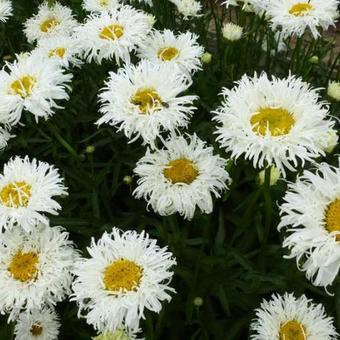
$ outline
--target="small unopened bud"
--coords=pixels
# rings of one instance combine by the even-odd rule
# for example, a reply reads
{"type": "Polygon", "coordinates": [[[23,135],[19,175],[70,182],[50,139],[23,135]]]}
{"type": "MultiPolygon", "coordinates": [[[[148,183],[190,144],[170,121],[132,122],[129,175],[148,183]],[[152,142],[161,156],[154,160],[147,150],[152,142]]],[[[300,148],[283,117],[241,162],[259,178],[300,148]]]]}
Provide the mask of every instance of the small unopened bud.
{"type": "Polygon", "coordinates": [[[204,303],[204,302],[203,298],[199,297],[195,297],[193,301],[193,304],[198,307],[202,306],[204,303]]]}
{"type": "Polygon", "coordinates": [[[212,54],[208,52],[206,52],[202,55],[201,59],[204,64],[209,64],[211,62],[212,58],[212,54]]]}
{"type": "MultiPolygon", "coordinates": [[[[276,184],[279,179],[281,174],[279,170],[274,166],[271,167],[270,176],[270,186],[276,185],[276,184]]],[[[260,185],[263,185],[265,181],[265,170],[263,170],[259,173],[258,177],[260,185]]]]}
{"type": "Polygon", "coordinates": [[[317,56],[312,56],[309,60],[310,63],[313,64],[318,64],[319,62],[319,57],[317,56]]]}
{"type": "Polygon", "coordinates": [[[124,184],[127,185],[131,185],[132,183],[132,177],[128,175],[126,176],[124,176],[123,181],[124,184]]]}
{"type": "Polygon", "coordinates": [[[338,141],[338,136],[336,130],[332,129],[330,129],[327,133],[326,146],[325,144],[324,151],[327,153],[331,154],[337,145],[338,141]]]}
{"type": "Polygon", "coordinates": [[[243,34],[243,28],[240,26],[230,22],[224,25],[222,29],[222,34],[225,39],[229,41],[237,41],[241,39],[243,34]]]}
{"type": "Polygon", "coordinates": [[[95,151],[95,146],[91,145],[90,145],[86,147],[85,152],[88,154],[93,154],[95,151]]]}

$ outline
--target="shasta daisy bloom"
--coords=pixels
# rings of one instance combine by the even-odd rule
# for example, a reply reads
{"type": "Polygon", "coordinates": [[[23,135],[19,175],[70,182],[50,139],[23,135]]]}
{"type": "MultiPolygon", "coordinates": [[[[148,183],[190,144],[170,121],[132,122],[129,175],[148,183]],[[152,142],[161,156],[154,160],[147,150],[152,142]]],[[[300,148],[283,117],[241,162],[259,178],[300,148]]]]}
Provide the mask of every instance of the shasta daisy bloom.
{"type": "Polygon", "coordinates": [[[335,22],[338,15],[338,10],[339,0],[282,0],[280,1],[269,1],[267,5],[267,13],[270,19],[271,25],[274,30],[280,29],[282,31],[283,37],[288,37],[293,35],[302,36],[308,28],[315,39],[320,36],[320,29],[326,30],[331,26],[335,26],[335,22]]]}
{"type": "Polygon", "coordinates": [[[78,253],[73,249],[73,243],[68,239],[69,235],[62,227],[55,227],[51,228],[46,225],[38,224],[35,229],[28,234],[21,228],[15,228],[2,232],[0,239],[0,313],[9,313],[9,321],[14,320],[23,309],[28,312],[40,309],[44,306],[51,306],[58,302],[63,300],[70,292],[70,288],[72,281],[71,269],[78,253]]]}
{"type": "Polygon", "coordinates": [[[214,118],[220,125],[217,130],[218,140],[227,152],[231,152],[232,157],[237,159],[242,155],[253,162],[254,167],[262,168],[268,166],[275,165],[285,177],[285,168],[293,172],[301,161],[303,166],[305,161],[310,161],[319,156],[324,154],[322,140],[327,139],[327,133],[333,127],[334,122],[328,119],[328,104],[319,100],[318,90],[312,88],[306,83],[292,75],[285,79],[279,79],[272,76],[270,80],[266,74],[262,73],[253,77],[243,76],[233,89],[223,89],[224,103],[213,113],[217,114],[214,118]]]}
{"type": "Polygon", "coordinates": [[[11,16],[13,11],[12,4],[10,0],[0,0],[0,22],[6,22],[8,18],[9,17],[11,16]]]}
{"type": "Polygon", "coordinates": [[[177,212],[187,219],[192,219],[197,206],[204,213],[211,213],[213,209],[213,201],[212,196],[220,197],[220,192],[227,188],[230,181],[229,175],[225,168],[227,163],[225,159],[213,154],[213,148],[208,146],[195,135],[187,137],[187,139],[182,136],[171,136],[164,144],[164,148],[153,152],[148,149],[144,157],[139,160],[134,171],[139,177],[138,186],[133,193],[135,197],[139,198],[143,197],[153,209],[156,212],[164,216],[173,214],[177,212]]]}
{"type": "Polygon", "coordinates": [[[339,338],[333,323],[333,318],[327,315],[322,304],[315,304],[304,295],[299,298],[297,298],[292,294],[287,293],[282,296],[278,295],[273,295],[270,301],[263,301],[259,309],[256,310],[256,317],[253,321],[250,328],[253,333],[249,339],[253,340],[335,340],[339,338]]]}
{"type": "Polygon", "coordinates": [[[56,2],[51,6],[48,5],[47,0],[39,6],[38,13],[33,16],[26,21],[24,31],[29,43],[39,40],[43,38],[49,38],[55,35],[61,35],[66,36],[72,34],[75,27],[79,25],[77,21],[73,17],[71,9],[56,2]]]}
{"type": "Polygon", "coordinates": [[[140,46],[139,51],[139,58],[149,60],[153,63],[160,64],[168,64],[174,67],[178,67],[182,71],[190,75],[201,68],[201,58],[204,52],[203,47],[197,43],[198,36],[190,32],[183,33],[176,35],[170,30],[166,30],[162,31],[154,30],[144,41],[140,46]]]}
{"type": "Polygon", "coordinates": [[[144,309],[159,313],[162,307],[161,302],[165,300],[170,301],[172,297],[168,294],[175,291],[168,286],[173,275],[172,267],[177,263],[166,247],[161,248],[157,245],[156,240],[150,239],[148,234],[143,231],[140,235],[135,231],[129,231],[123,232],[114,227],[111,233],[105,232],[97,242],[92,238],[91,247],[87,248],[90,258],[80,259],[75,265],[75,273],[77,277],[73,283],[73,294],[71,299],[77,301],[79,305],[79,316],[86,312],[86,321],[100,331],[114,331],[124,326],[134,330],[138,328],[140,318],[144,318],[144,309]]]}
{"type": "Polygon", "coordinates": [[[201,12],[202,10],[202,6],[200,2],[201,1],[193,0],[170,0],[172,3],[176,5],[178,12],[182,14],[185,20],[187,20],[194,17],[198,17],[202,16],[201,12]]]}
{"type": "Polygon", "coordinates": [[[79,67],[82,63],[80,56],[82,52],[78,45],[78,41],[74,38],[70,36],[55,36],[48,39],[43,39],[38,42],[38,46],[34,49],[32,53],[41,57],[53,60],[61,66],[68,69],[71,65],[79,67]]]}
{"type": "Polygon", "coordinates": [[[7,63],[4,68],[0,71],[0,123],[13,125],[19,122],[23,110],[28,111],[34,115],[36,122],[41,117],[46,119],[53,114],[55,109],[62,108],[57,102],[61,100],[67,100],[69,97],[66,90],[70,89],[68,85],[72,78],[72,74],[65,74],[62,68],[53,60],[47,60],[38,56],[27,56],[11,63],[7,63]]]}
{"type": "Polygon", "coordinates": [[[288,234],[283,243],[283,246],[289,248],[290,252],[287,258],[296,258],[298,268],[306,273],[307,278],[312,281],[314,285],[326,287],[332,283],[338,274],[340,265],[340,169],[329,165],[325,163],[319,165],[316,173],[309,171],[305,171],[301,177],[297,179],[296,183],[291,183],[280,207],[281,219],[278,229],[286,228],[288,234]]]}
{"type": "Polygon", "coordinates": [[[25,312],[20,313],[16,322],[14,331],[16,340],[57,340],[59,332],[60,324],[58,316],[54,310],[46,307],[41,308],[43,309],[37,310],[37,309],[25,312]]]}
{"type": "Polygon", "coordinates": [[[38,161],[34,158],[31,162],[28,157],[22,158],[17,156],[4,165],[3,173],[0,176],[0,228],[11,228],[15,225],[19,225],[26,231],[32,230],[38,222],[48,223],[48,218],[41,213],[50,213],[56,216],[61,207],[53,197],[68,194],[62,182],[63,181],[59,174],[57,169],[47,163],[38,161]]]}
{"type": "Polygon", "coordinates": [[[79,46],[83,49],[84,54],[88,61],[94,60],[98,63],[101,63],[103,59],[115,59],[118,64],[121,60],[128,63],[130,60],[130,52],[134,51],[150,31],[151,25],[149,15],[140,10],[136,10],[130,6],[124,6],[96,14],[90,14],[84,24],[76,29],[76,36],[79,41],[79,46]]]}
{"type": "Polygon", "coordinates": [[[175,69],[170,65],[163,64],[155,65],[151,62],[143,61],[136,66],[132,65],[119,69],[117,73],[111,72],[108,80],[99,96],[101,104],[100,112],[104,115],[97,122],[98,125],[106,123],[117,127],[119,131],[122,129],[127,137],[135,139],[142,137],[144,143],[148,143],[153,146],[156,138],[164,131],[171,131],[179,127],[187,126],[190,118],[195,108],[192,104],[196,97],[191,95],[179,95],[183,92],[191,85],[191,81],[182,73],[175,69]]]}
{"type": "Polygon", "coordinates": [[[243,28],[240,26],[230,22],[229,22],[225,24],[224,25],[222,29],[222,34],[225,39],[231,41],[237,41],[241,39],[243,34],[243,28]]]}
{"type": "Polygon", "coordinates": [[[120,2],[119,0],[83,0],[83,4],[82,5],[84,9],[90,12],[99,12],[111,10],[119,6],[120,2]]]}

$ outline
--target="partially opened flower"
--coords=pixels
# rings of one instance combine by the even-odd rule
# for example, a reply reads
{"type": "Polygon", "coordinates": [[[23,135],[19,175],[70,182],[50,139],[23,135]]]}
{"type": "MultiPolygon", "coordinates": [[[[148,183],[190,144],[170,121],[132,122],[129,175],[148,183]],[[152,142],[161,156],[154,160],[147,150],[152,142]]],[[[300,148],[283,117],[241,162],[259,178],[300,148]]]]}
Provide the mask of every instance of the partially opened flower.
{"type": "Polygon", "coordinates": [[[162,307],[161,302],[165,300],[170,301],[172,297],[168,294],[175,292],[169,285],[173,274],[172,267],[177,263],[166,247],[160,249],[155,240],[151,239],[144,231],[139,234],[135,231],[129,231],[123,232],[114,227],[111,233],[105,233],[97,242],[93,239],[88,251],[91,257],[80,259],[75,266],[76,279],[73,284],[73,294],[72,299],[79,303],[79,315],[86,316],[86,321],[100,331],[109,331],[114,332],[123,326],[133,330],[137,330],[140,319],[144,317],[144,309],[159,313],[162,307]]]}
{"type": "Polygon", "coordinates": [[[225,189],[230,181],[229,175],[225,168],[226,166],[226,160],[218,156],[213,154],[213,148],[208,146],[195,135],[186,138],[182,136],[172,136],[165,143],[163,149],[153,151],[147,150],[146,155],[141,158],[138,162],[134,172],[139,176],[138,185],[134,192],[135,197],[139,198],[143,197],[153,209],[153,210],[161,215],[170,215],[177,212],[185,218],[190,220],[194,215],[196,208],[200,209],[204,213],[211,213],[213,209],[213,196],[220,197],[221,192],[225,189]]]}
{"type": "Polygon", "coordinates": [[[42,213],[56,214],[61,207],[55,200],[55,196],[67,195],[67,191],[62,182],[63,181],[58,172],[54,167],[44,162],[40,162],[34,159],[31,162],[28,157],[22,158],[17,156],[4,165],[3,173],[0,176],[0,228],[11,228],[15,225],[18,225],[27,231],[34,229],[36,224],[40,222],[48,223],[48,219],[42,213]]]}
{"type": "Polygon", "coordinates": [[[73,17],[71,9],[65,6],[63,6],[58,2],[56,2],[51,6],[48,5],[47,0],[39,6],[38,13],[36,14],[25,22],[25,27],[24,32],[27,38],[30,43],[45,38],[50,38],[51,36],[60,35],[60,34],[65,36],[70,35],[73,33],[74,28],[78,26],[77,21],[73,17]]]}
{"type": "Polygon", "coordinates": [[[307,278],[312,281],[314,285],[325,287],[333,283],[338,274],[340,265],[340,168],[331,166],[325,163],[321,163],[318,167],[316,173],[309,171],[305,171],[302,176],[297,179],[296,183],[289,184],[288,191],[285,196],[280,208],[281,214],[281,221],[278,229],[287,228],[287,235],[283,242],[283,246],[288,248],[291,251],[287,258],[296,258],[298,268],[306,273],[307,278]]]}
{"type": "Polygon", "coordinates": [[[67,100],[69,97],[67,91],[69,88],[68,84],[72,78],[72,74],[65,74],[63,70],[55,61],[46,59],[35,55],[20,58],[11,64],[7,63],[4,68],[0,71],[0,123],[13,125],[19,122],[24,109],[33,114],[36,121],[41,117],[46,119],[54,114],[54,110],[58,108],[63,108],[59,104],[59,100],[67,100]]]}
{"type": "Polygon", "coordinates": [[[144,142],[154,146],[155,139],[164,131],[173,131],[178,127],[187,126],[194,109],[193,102],[196,98],[196,96],[181,94],[191,86],[191,82],[183,73],[169,65],[165,64],[155,65],[151,62],[143,61],[136,66],[132,65],[119,69],[117,73],[110,73],[110,77],[100,95],[100,101],[102,105],[99,111],[104,115],[97,122],[98,125],[105,123],[112,125],[123,131],[128,138],[134,140],[141,136],[144,142]]]}
{"type": "Polygon", "coordinates": [[[124,6],[96,14],[90,14],[83,25],[76,29],[76,37],[79,42],[79,47],[83,49],[84,55],[88,61],[95,61],[100,64],[104,60],[110,60],[114,59],[118,63],[121,61],[126,62],[130,62],[130,52],[134,51],[150,31],[151,25],[149,15],[140,10],[136,10],[130,6],[124,6]]]}
{"type": "Polygon", "coordinates": [[[120,5],[120,1],[118,0],[83,0],[83,1],[82,5],[84,9],[90,12],[101,12],[111,10],[115,8],[120,5]]]}
{"type": "Polygon", "coordinates": [[[202,8],[200,1],[196,0],[169,0],[176,5],[178,12],[182,14],[185,20],[192,19],[190,18],[198,17],[202,16],[201,12],[202,8]]]}
{"type": "Polygon", "coordinates": [[[47,39],[43,39],[38,42],[38,46],[33,50],[32,54],[35,56],[41,57],[45,59],[49,59],[54,61],[64,68],[68,68],[72,66],[79,66],[83,63],[80,57],[82,53],[82,51],[78,44],[78,41],[74,37],[70,36],[54,36],[47,39]]]}
{"type": "Polygon", "coordinates": [[[12,6],[12,2],[9,0],[0,0],[0,22],[6,22],[8,19],[12,14],[13,10],[12,6]]]}
{"type": "Polygon", "coordinates": [[[203,54],[203,48],[197,42],[198,37],[194,34],[189,32],[183,33],[176,35],[170,30],[166,30],[162,31],[158,31],[156,30],[146,38],[140,46],[139,51],[139,57],[149,60],[154,63],[159,64],[167,64],[178,68],[182,71],[190,75],[201,68],[201,58],[203,54]]]}
{"type": "Polygon", "coordinates": [[[253,162],[254,167],[262,168],[274,164],[285,177],[286,169],[294,171],[300,163],[313,160],[320,155],[324,155],[324,148],[328,133],[334,127],[334,122],[328,118],[328,104],[321,101],[317,90],[312,88],[301,79],[291,75],[287,79],[270,78],[264,73],[253,77],[243,76],[233,89],[223,89],[224,103],[213,113],[217,114],[214,118],[220,124],[217,131],[219,143],[236,159],[242,155],[253,162]]]}
{"type": "Polygon", "coordinates": [[[315,304],[304,295],[299,298],[297,298],[292,294],[287,293],[282,296],[278,295],[273,295],[270,301],[264,300],[259,309],[256,310],[256,317],[253,321],[250,328],[252,333],[250,340],[335,340],[339,338],[333,323],[333,318],[327,316],[324,307],[320,304],[315,304]]]}
{"type": "Polygon", "coordinates": [[[34,309],[29,311],[25,311],[20,314],[17,319],[14,331],[16,340],[57,340],[58,338],[60,325],[59,318],[55,311],[50,308],[44,307],[41,309],[34,309]]]}
{"type": "Polygon", "coordinates": [[[73,243],[68,239],[69,235],[62,227],[55,227],[51,228],[40,223],[36,228],[29,233],[25,232],[22,228],[18,227],[3,232],[0,237],[0,313],[9,313],[9,320],[14,320],[23,310],[27,313],[39,310],[44,306],[51,306],[58,302],[63,300],[70,292],[70,288],[72,281],[71,269],[76,258],[77,254],[73,247],[73,243]]]}
{"type": "Polygon", "coordinates": [[[274,30],[281,29],[283,37],[288,37],[293,35],[302,36],[308,29],[315,39],[320,36],[320,30],[327,30],[330,26],[334,26],[337,18],[339,14],[338,11],[339,0],[282,0],[278,1],[268,1],[266,8],[267,14],[274,30]]]}

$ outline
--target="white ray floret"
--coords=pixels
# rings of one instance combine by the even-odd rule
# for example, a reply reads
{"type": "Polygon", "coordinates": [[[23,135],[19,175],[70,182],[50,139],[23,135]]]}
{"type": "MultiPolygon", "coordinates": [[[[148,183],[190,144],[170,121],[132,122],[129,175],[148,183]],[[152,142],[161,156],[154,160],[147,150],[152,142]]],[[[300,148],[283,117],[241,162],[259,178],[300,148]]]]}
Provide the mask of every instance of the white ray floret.
{"type": "Polygon", "coordinates": [[[7,147],[8,143],[8,141],[12,138],[16,136],[10,133],[10,129],[6,127],[0,127],[0,151],[1,151],[7,147]]]}
{"type": "Polygon", "coordinates": [[[281,221],[279,225],[279,229],[283,228],[287,229],[287,235],[283,242],[283,246],[289,248],[290,252],[287,258],[296,258],[298,268],[306,273],[307,278],[312,281],[314,285],[326,287],[332,283],[339,273],[340,264],[340,169],[329,165],[325,163],[321,163],[318,167],[316,173],[309,171],[305,171],[302,176],[297,179],[296,183],[289,184],[288,190],[280,207],[281,217],[281,221]]]}
{"type": "Polygon", "coordinates": [[[0,228],[11,228],[15,225],[18,225],[27,231],[34,229],[36,224],[40,222],[48,223],[48,218],[42,213],[47,213],[56,215],[61,207],[57,201],[55,201],[55,196],[67,195],[67,191],[59,174],[57,169],[47,163],[38,161],[34,158],[31,162],[28,157],[22,158],[17,156],[9,161],[4,166],[3,172],[0,176],[0,228]]]}
{"type": "Polygon", "coordinates": [[[62,6],[59,2],[55,2],[50,8],[47,2],[47,0],[39,6],[38,13],[33,16],[26,21],[24,31],[28,41],[31,43],[35,41],[57,35],[62,35],[64,36],[71,35],[76,27],[79,25],[77,21],[73,17],[71,9],[65,6],[62,6]]]}
{"type": "Polygon", "coordinates": [[[264,73],[253,77],[243,76],[241,80],[237,82],[235,87],[231,89],[224,88],[222,93],[224,98],[222,105],[213,113],[217,114],[214,118],[219,124],[217,132],[220,144],[227,152],[231,152],[231,157],[237,159],[242,155],[253,162],[253,166],[261,168],[274,165],[285,175],[286,169],[294,171],[298,165],[314,159],[320,155],[324,155],[325,142],[329,131],[333,128],[334,122],[328,118],[328,104],[320,100],[318,89],[312,89],[309,84],[294,76],[290,76],[286,79],[270,78],[264,73]]]}
{"type": "Polygon", "coordinates": [[[139,56],[140,58],[149,60],[154,63],[161,64],[168,64],[172,66],[177,67],[182,71],[188,74],[192,74],[201,68],[201,58],[204,52],[203,47],[197,43],[198,36],[190,32],[183,33],[176,35],[170,30],[166,30],[162,31],[154,30],[144,41],[140,46],[139,51],[139,56]]]}
{"type": "Polygon", "coordinates": [[[27,111],[33,114],[36,121],[40,118],[48,118],[54,114],[54,110],[63,107],[58,104],[60,100],[67,100],[69,97],[67,91],[70,89],[68,85],[72,78],[72,74],[65,74],[63,70],[55,61],[32,55],[20,58],[12,63],[7,63],[0,72],[0,123],[5,124],[14,124],[18,123],[22,115],[23,110],[27,111]]]}
{"type": "Polygon", "coordinates": [[[337,0],[281,0],[279,1],[268,1],[266,8],[266,12],[269,18],[271,25],[274,30],[278,29],[282,31],[283,37],[288,37],[293,35],[302,36],[308,29],[315,39],[320,36],[320,30],[326,30],[331,26],[335,26],[336,19],[339,15],[338,8],[340,2],[337,0]]]}
{"type": "Polygon", "coordinates": [[[138,161],[134,172],[139,176],[138,185],[134,192],[134,196],[138,198],[142,197],[146,200],[153,210],[161,215],[170,215],[177,212],[185,218],[190,220],[194,215],[195,211],[198,207],[203,213],[211,213],[213,210],[213,196],[220,197],[221,192],[226,188],[230,181],[229,175],[225,168],[227,164],[226,160],[218,156],[213,154],[213,148],[208,146],[195,135],[186,137],[180,136],[172,136],[164,143],[164,148],[153,152],[148,149],[145,156],[138,161]]]}
{"type": "Polygon", "coordinates": [[[15,336],[15,340],[57,340],[59,332],[60,325],[59,318],[55,311],[51,308],[43,307],[42,309],[38,310],[25,311],[21,313],[16,321],[14,332],[15,336]]]}
{"type": "Polygon", "coordinates": [[[256,310],[256,316],[251,325],[251,340],[334,340],[338,339],[338,335],[334,326],[334,321],[332,317],[327,316],[323,305],[314,303],[303,294],[299,299],[292,294],[287,293],[282,296],[278,295],[273,295],[269,301],[264,300],[259,309],[256,310]]]}
{"type": "Polygon", "coordinates": [[[88,61],[95,61],[100,64],[104,60],[110,60],[114,59],[118,64],[121,61],[128,63],[130,60],[130,52],[134,51],[146,36],[149,32],[151,28],[150,16],[143,11],[134,9],[130,6],[123,6],[112,10],[102,12],[97,14],[95,13],[89,15],[84,24],[76,29],[76,36],[79,42],[79,47],[83,49],[84,55],[88,61]]]}
{"type": "Polygon", "coordinates": [[[11,15],[12,17],[13,12],[12,3],[10,0],[0,0],[0,22],[6,22],[11,15]]]}
{"type": "Polygon", "coordinates": [[[128,138],[134,140],[141,137],[145,143],[153,145],[156,138],[164,131],[172,131],[178,127],[184,127],[188,125],[191,116],[195,108],[193,102],[197,96],[187,95],[180,95],[191,86],[191,81],[182,73],[178,70],[174,69],[171,65],[163,64],[155,65],[151,62],[147,61],[142,61],[137,66],[131,65],[119,69],[117,73],[110,73],[110,77],[100,95],[101,106],[100,111],[103,115],[97,122],[98,125],[106,123],[117,127],[119,131],[122,130],[128,138]]]}
{"type": "Polygon", "coordinates": [[[63,300],[70,292],[70,288],[72,281],[71,270],[78,253],[73,249],[73,243],[68,239],[69,235],[62,227],[50,227],[39,223],[30,233],[26,233],[23,229],[19,227],[4,231],[0,237],[0,313],[9,313],[9,321],[16,319],[19,313],[23,311],[28,312],[41,309],[44,306],[51,306],[58,302],[63,300]]]}
{"type": "Polygon", "coordinates": [[[84,258],[78,261],[75,266],[76,279],[73,284],[73,292],[72,299],[79,303],[79,315],[86,316],[86,321],[100,331],[115,331],[124,325],[133,330],[137,330],[140,319],[144,317],[144,309],[159,313],[162,307],[161,302],[165,300],[170,301],[171,297],[168,293],[174,293],[173,289],[168,286],[173,275],[172,267],[176,264],[171,252],[167,251],[167,247],[161,248],[157,245],[156,240],[151,239],[144,231],[139,234],[135,231],[129,231],[123,232],[114,227],[111,233],[105,233],[96,243],[93,238],[91,245],[88,249],[91,258],[84,258]]]}
{"type": "Polygon", "coordinates": [[[38,42],[38,46],[31,52],[35,56],[39,56],[45,59],[49,59],[54,61],[61,66],[65,68],[70,68],[71,66],[75,66],[79,67],[82,63],[81,57],[82,51],[78,44],[78,41],[74,37],[70,36],[55,36],[48,39],[43,39],[38,42]]]}

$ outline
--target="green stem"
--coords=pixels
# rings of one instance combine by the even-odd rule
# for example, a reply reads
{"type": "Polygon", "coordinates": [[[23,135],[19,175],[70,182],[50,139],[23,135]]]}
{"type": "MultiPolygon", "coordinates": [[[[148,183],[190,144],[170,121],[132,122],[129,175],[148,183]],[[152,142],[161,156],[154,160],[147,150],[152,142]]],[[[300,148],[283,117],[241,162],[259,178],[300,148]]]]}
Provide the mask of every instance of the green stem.
{"type": "Polygon", "coordinates": [[[340,329],[340,279],[338,278],[335,284],[335,299],[336,317],[336,323],[337,329],[340,329]]]}
{"type": "Polygon", "coordinates": [[[271,168],[272,167],[269,167],[265,169],[265,175],[264,186],[263,190],[264,196],[265,217],[265,223],[264,238],[264,242],[265,244],[269,236],[271,224],[272,216],[272,201],[270,189],[271,168]]]}

